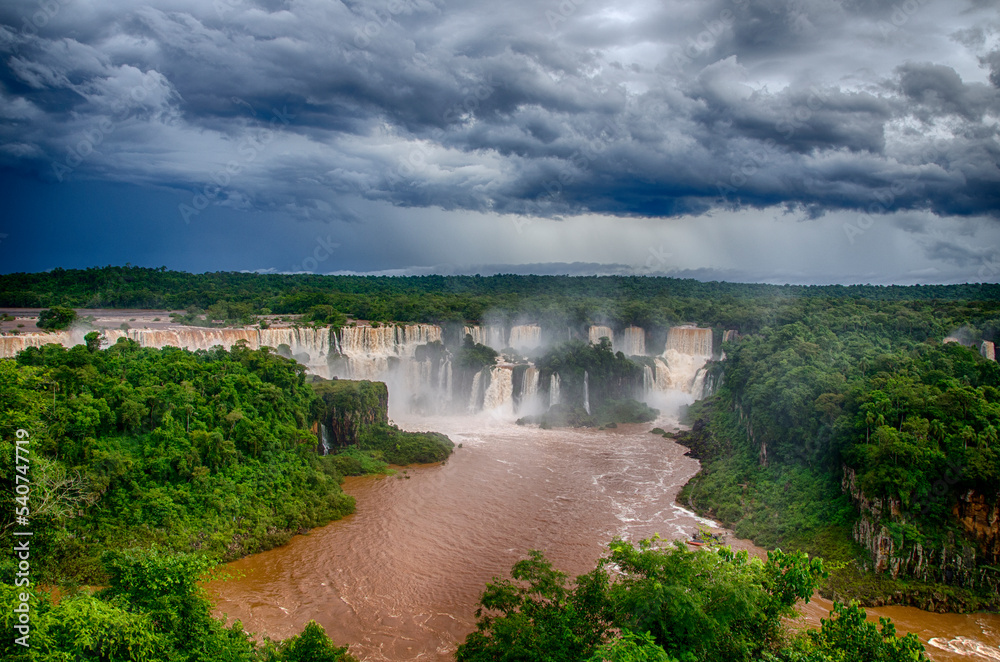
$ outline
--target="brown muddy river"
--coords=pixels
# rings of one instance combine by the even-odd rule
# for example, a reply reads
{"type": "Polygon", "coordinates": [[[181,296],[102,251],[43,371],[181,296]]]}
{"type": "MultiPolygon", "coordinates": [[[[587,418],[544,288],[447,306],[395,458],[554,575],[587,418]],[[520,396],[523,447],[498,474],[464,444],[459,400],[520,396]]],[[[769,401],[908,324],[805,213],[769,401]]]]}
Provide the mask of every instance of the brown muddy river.
{"type": "MultiPolygon", "coordinates": [[[[613,536],[636,540],[658,534],[667,539],[687,539],[701,520],[675,503],[677,492],[698,469],[698,462],[684,456],[685,448],[648,432],[652,425],[624,426],[616,430],[541,430],[482,417],[440,418],[400,422],[406,429],[435,429],[464,445],[445,464],[407,469],[392,477],[347,479],[343,488],[358,499],[356,514],[295,539],[284,547],[236,561],[227,567],[238,577],[209,585],[220,610],[249,629],[280,639],[297,633],[310,618],[319,622],[339,645],[350,643],[351,653],[363,660],[452,660],[456,645],[474,628],[476,604],[487,580],[503,575],[531,549],[542,549],[558,568],[573,576],[591,570],[613,536]]],[[[937,615],[909,608],[870,609],[870,614],[892,616],[899,630],[918,633],[934,660],[1000,660],[1000,615],[937,615]]],[[[806,618],[816,624],[830,604],[813,603],[805,608],[806,618]]],[[[737,547],[748,548],[747,542],[731,540],[737,547]]]]}

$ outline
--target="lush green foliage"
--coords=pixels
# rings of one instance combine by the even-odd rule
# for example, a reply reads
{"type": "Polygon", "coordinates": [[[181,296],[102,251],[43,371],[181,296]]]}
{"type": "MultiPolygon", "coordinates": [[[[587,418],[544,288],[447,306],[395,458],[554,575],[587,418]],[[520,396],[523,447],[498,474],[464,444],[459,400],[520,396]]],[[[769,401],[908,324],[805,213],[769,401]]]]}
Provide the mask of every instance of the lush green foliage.
{"type": "MultiPolygon", "coordinates": [[[[470,373],[474,373],[495,364],[499,353],[488,346],[473,341],[472,336],[467,334],[464,338],[462,344],[455,357],[455,364],[462,370],[470,373]]],[[[430,353],[438,348],[428,345],[422,353],[430,353]]]]}
{"type": "Polygon", "coordinates": [[[837,472],[802,464],[774,462],[761,466],[759,449],[749,438],[737,415],[721,405],[721,398],[712,398],[691,408],[701,416],[710,411],[711,425],[698,418],[692,432],[675,435],[679,442],[692,449],[692,454],[702,461],[702,469],[682,490],[678,500],[734,529],[738,537],[754,540],[757,544],[770,548],[798,549],[836,561],[846,561],[858,555],[861,549],[850,541],[850,529],[856,517],[856,511],[842,491],[837,472]]]}
{"type": "MultiPolygon", "coordinates": [[[[882,514],[903,555],[917,543],[931,549],[968,535],[952,515],[960,496],[972,489],[991,502],[1000,496],[1000,464],[997,453],[997,434],[1000,427],[1000,367],[971,348],[941,341],[946,334],[967,325],[959,335],[996,338],[996,314],[994,305],[937,306],[932,312],[893,305],[894,318],[860,301],[846,301],[826,309],[801,301],[800,317],[727,345],[723,385],[716,398],[699,404],[692,413],[710,420],[708,426],[683,437],[703,461],[703,471],[686,489],[681,497],[762,544],[804,549],[840,560],[867,557],[849,538],[858,511],[842,497],[843,467],[857,471],[857,486],[868,499],[892,498],[900,503],[900,513],[890,521],[887,507],[882,514]]],[[[934,580],[948,581],[947,571],[934,580]]]]}
{"type": "Polygon", "coordinates": [[[820,631],[811,630],[793,642],[791,649],[777,659],[789,662],[905,662],[925,659],[922,646],[913,633],[899,638],[891,621],[883,617],[879,619],[879,627],[867,621],[865,611],[856,605],[835,604],[829,619],[822,619],[820,631]]]}
{"type": "Polygon", "coordinates": [[[901,320],[888,312],[884,322],[890,325],[912,321],[933,326],[933,320],[919,319],[913,312],[940,310],[941,300],[1000,301],[1000,286],[991,284],[942,286],[776,286],[643,277],[481,276],[366,277],[259,274],[224,272],[197,274],[125,266],[74,270],[54,269],[46,273],[0,275],[0,305],[26,307],[65,305],[80,307],[207,309],[215,304],[223,317],[242,316],[243,309],[230,310],[231,304],[249,304],[251,310],[269,309],[277,314],[305,314],[322,304],[356,319],[409,322],[445,322],[482,321],[498,313],[505,324],[526,318],[551,328],[577,327],[599,322],[621,327],[632,324],[652,329],[694,320],[704,324],[750,332],[783,323],[803,299],[815,301],[821,306],[853,299],[862,308],[884,309],[884,301],[908,311],[901,320]]]}
{"type": "Polygon", "coordinates": [[[43,310],[39,313],[36,325],[41,329],[52,330],[64,329],[70,326],[77,318],[77,313],[72,308],[57,306],[50,309],[43,310]]]}
{"type": "Polygon", "coordinates": [[[900,662],[923,659],[921,646],[913,634],[897,641],[891,624],[884,623],[881,634],[865,621],[863,609],[838,605],[819,631],[795,637],[788,636],[782,619],[793,615],[796,602],[809,599],[824,573],[821,561],[798,554],[770,553],[766,562],[724,549],[688,551],[681,542],[662,549],[645,540],[637,546],[619,540],[611,543],[610,553],[592,572],[579,576],[571,587],[564,574],[552,568],[539,551],[514,565],[511,580],[497,579],[489,583],[482,597],[477,628],[457,650],[457,662],[508,661],[644,660],[666,662],[779,660],[789,662],[831,662],[835,660],[870,660],[874,662],[900,662]]]}
{"type": "Polygon", "coordinates": [[[446,460],[455,446],[445,434],[431,432],[410,432],[401,430],[394,425],[375,424],[363,429],[358,442],[359,448],[373,452],[375,457],[391,464],[400,465],[439,462],[446,460]]]}
{"type": "Polygon", "coordinates": [[[348,469],[343,475],[355,475],[355,465],[365,466],[366,462],[360,455],[367,454],[371,461],[401,465],[415,463],[439,462],[446,459],[454,447],[446,435],[430,432],[408,432],[388,423],[388,390],[383,382],[357,381],[335,379],[315,381],[313,385],[319,398],[314,406],[314,417],[325,426],[330,436],[331,451],[343,453],[342,448],[353,445],[354,451],[337,465],[348,469]]]}
{"type": "Polygon", "coordinates": [[[562,401],[575,405],[582,405],[584,401],[584,386],[586,378],[589,394],[589,401],[593,410],[610,400],[628,400],[641,395],[642,381],[642,367],[628,359],[622,352],[613,353],[611,343],[606,337],[596,344],[575,340],[559,344],[551,348],[535,361],[540,374],[540,384],[547,388],[551,374],[558,373],[560,380],[560,390],[562,401]]]}
{"type": "MultiPolygon", "coordinates": [[[[198,582],[212,563],[202,556],[166,553],[154,550],[105,553],[103,561],[109,586],[96,594],[81,590],[55,602],[49,594],[35,590],[30,599],[32,620],[28,648],[16,645],[8,635],[0,641],[0,656],[12,662],[126,662],[353,662],[346,649],[335,646],[316,623],[310,622],[301,634],[283,642],[264,641],[258,644],[242,628],[239,622],[230,627],[212,615],[213,606],[198,582]]],[[[0,621],[5,632],[12,632],[16,608],[24,589],[0,583],[0,621]]]]}
{"type": "Polygon", "coordinates": [[[858,485],[869,497],[892,497],[900,500],[904,508],[917,510],[925,521],[947,522],[954,502],[942,498],[935,487],[943,483],[951,483],[953,493],[971,489],[994,496],[1000,488],[1000,364],[984,360],[958,344],[947,344],[942,347],[920,346],[910,353],[882,356],[862,386],[849,393],[845,409],[846,424],[843,456],[850,466],[857,468],[858,485]]]}
{"type": "Polygon", "coordinates": [[[313,418],[326,426],[330,436],[329,442],[333,448],[357,444],[363,428],[374,424],[388,424],[388,390],[385,384],[380,382],[345,380],[335,379],[314,381],[313,388],[319,398],[314,405],[313,418]]]}
{"type": "MultiPolygon", "coordinates": [[[[142,349],[125,339],[105,351],[90,351],[83,345],[68,350],[56,345],[26,350],[15,361],[0,360],[0,410],[13,413],[2,421],[4,455],[10,454],[14,429],[21,426],[32,434],[32,522],[44,576],[51,579],[100,580],[99,553],[105,549],[160,544],[176,550],[201,550],[216,558],[231,558],[279,544],[300,529],[321,525],[353,511],[353,499],[341,491],[335,465],[315,456],[315,437],[308,428],[315,396],[304,380],[301,366],[264,350],[198,351],[142,349]]],[[[7,531],[13,508],[5,508],[0,524],[7,531]]],[[[10,461],[0,471],[9,479],[10,461]]]]}

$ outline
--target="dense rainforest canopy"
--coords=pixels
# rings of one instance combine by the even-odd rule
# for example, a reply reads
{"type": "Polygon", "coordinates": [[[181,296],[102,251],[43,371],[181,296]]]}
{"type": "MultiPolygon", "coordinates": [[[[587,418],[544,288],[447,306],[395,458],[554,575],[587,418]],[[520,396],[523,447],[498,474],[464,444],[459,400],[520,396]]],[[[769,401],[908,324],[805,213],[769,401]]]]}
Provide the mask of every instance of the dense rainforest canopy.
{"type": "Polygon", "coordinates": [[[337,313],[365,320],[433,323],[474,321],[479,323],[499,314],[505,324],[522,318],[550,326],[575,326],[597,322],[648,328],[691,321],[749,332],[787,320],[802,300],[852,302],[863,310],[901,310],[902,320],[886,319],[890,324],[926,324],[925,313],[933,313],[939,301],[968,302],[962,305],[975,317],[979,302],[1000,302],[1000,284],[901,286],[814,286],[745,284],[648,277],[466,276],[378,277],[257,274],[234,272],[193,274],[156,269],[111,266],[81,270],[56,269],[44,273],[0,275],[0,306],[33,307],[66,306],[88,308],[149,308],[213,310],[219,319],[239,321],[265,310],[278,314],[309,314],[311,318],[339,320],[337,313]],[[885,302],[896,302],[900,305],[887,309],[885,302]]]}
{"type": "MultiPolygon", "coordinates": [[[[694,431],[681,437],[703,461],[703,470],[686,488],[681,498],[763,545],[803,549],[842,561],[859,559],[874,568],[876,547],[871,535],[889,536],[880,548],[900,576],[961,586],[978,586],[985,598],[954,596],[953,609],[996,605],[998,540],[961,524],[971,494],[987,505],[1000,501],[1000,365],[967,346],[925,337],[923,332],[872,324],[873,315],[863,315],[848,324],[844,314],[856,307],[847,302],[840,306],[807,310],[801,318],[727,344],[723,384],[715,395],[691,409],[694,431]],[[907,564],[917,546],[934,563],[907,564]],[[874,535],[857,528],[862,517],[875,524],[874,535]],[[977,550],[972,558],[963,549],[977,550]]],[[[879,600],[876,582],[858,582],[850,590],[879,600]]],[[[929,596],[941,587],[919,585],[910,588],[924,595],[914,603],[929,607],[929,596]]],[[[943,326],[957,327],[961,320],[950,318],[943,326]]],[[[884,588],[890,594],[902,587],[884,588]]]]}
{"type": "Polygon", "coordinates": [[[494,579],[482,594],[477,628],[457,650],[457,662],[837,662],[845,661],[908,662],[926,659],[915,635],[896,638],[893,625],[884,618],[879,627],[866,621],[864,611],[856,606],[838,604],[819,630],[790,635],[781,619],[795,615],[794,605],[808,600],[825,573],[822,562],[799,554],[769,553],[766,563],[728,549],[689,551],[679,542],[660,548],[652,540],[634,544],[616,539],[610,545],[610,552],[592,572],[577,577],[572,584],[537,551],[513,566],[511,579],[494,579]]]}

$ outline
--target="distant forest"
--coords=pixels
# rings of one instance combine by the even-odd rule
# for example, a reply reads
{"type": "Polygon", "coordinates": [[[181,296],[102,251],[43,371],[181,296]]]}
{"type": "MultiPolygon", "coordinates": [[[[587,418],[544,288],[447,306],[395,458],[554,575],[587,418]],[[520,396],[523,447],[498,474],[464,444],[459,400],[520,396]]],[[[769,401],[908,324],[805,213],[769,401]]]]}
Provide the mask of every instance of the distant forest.
{"type": "MultiPolygon", "coordinates": [[[[229,321],[252,321],[253,314],[305,314],[323,305],[352,318],[380,321],[441,323],[532,321],[550,326],[604,323],[620,326],[636,325],[648,328],[692,321],[750,332],[787,322],[803,299],[836,303],[852,300],[860,307],[910,319],[936,317],[943,302],[950,302],[947,316],[975,320],[1000,301],[1000,284],[888,286],[859,285],[800,286],[705,282],[688,279],[613,276],[589,277],[500,275],[492,276],[434,276],[392,277],[289,275],[225,272],[195,274],[151,268],[109,266],[82,270],[55,269],[44,273],[0,275],[0,307],[144,308],[198,311],[211,308],[229,321]]],[[[984,337],[994,337],[997,330],[980,325],[984,337]]]]}

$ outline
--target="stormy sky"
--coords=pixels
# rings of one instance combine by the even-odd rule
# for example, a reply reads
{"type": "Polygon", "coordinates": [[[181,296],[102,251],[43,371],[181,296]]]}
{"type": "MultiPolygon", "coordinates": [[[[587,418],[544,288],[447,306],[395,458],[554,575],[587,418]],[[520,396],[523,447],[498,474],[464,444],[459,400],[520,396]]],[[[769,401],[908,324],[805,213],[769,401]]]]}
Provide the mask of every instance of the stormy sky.
{"type": "Polygon", "coordinates": [[[372,0],[168,0],[147,4],[117,0],[6,0],[0,10],[0,270],[7,272],[129,263],[194,271],[243,270],[331,273],[633,273],[781,283],[941,283],[1000,280],[1000,3],[993,0],[508,0],[372,0]]]}

